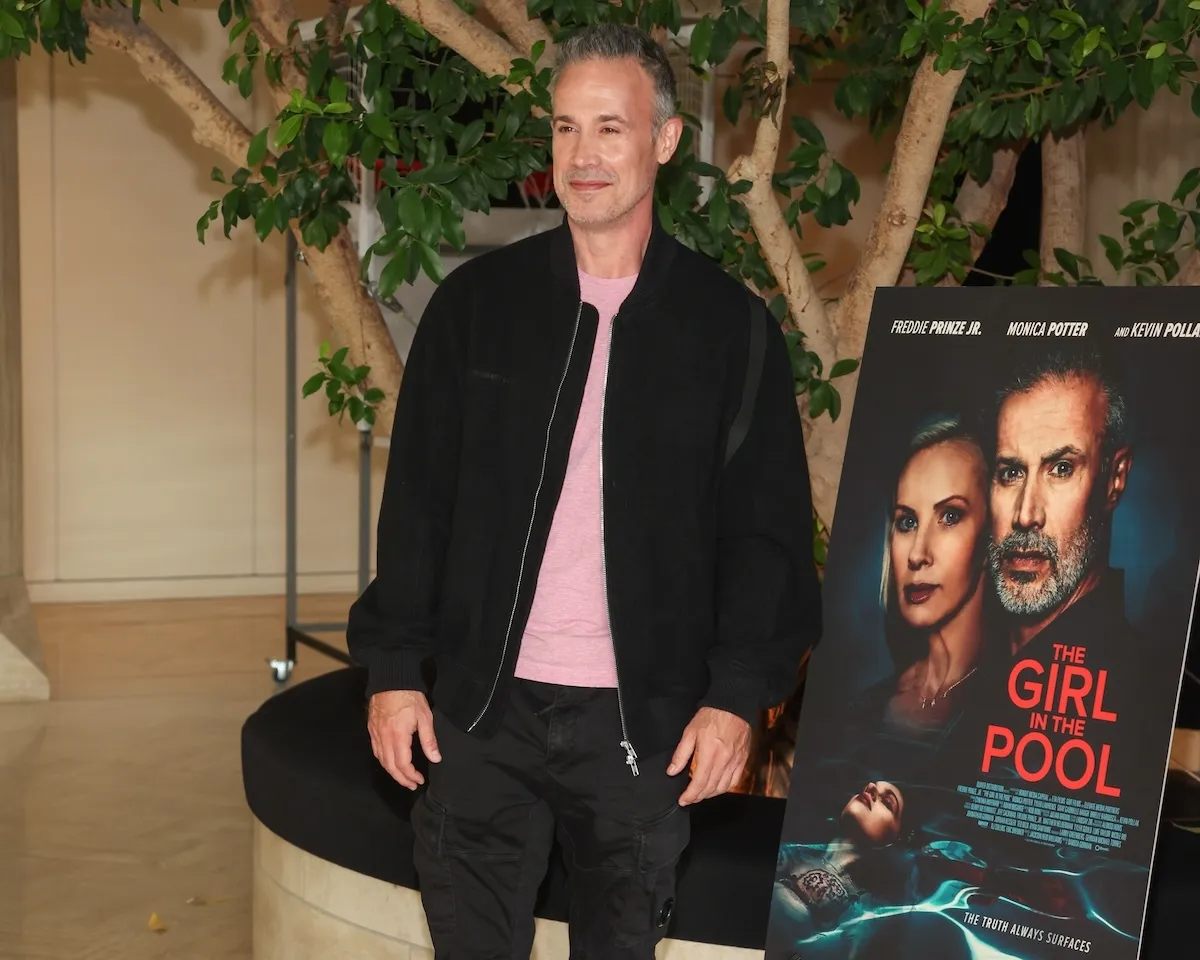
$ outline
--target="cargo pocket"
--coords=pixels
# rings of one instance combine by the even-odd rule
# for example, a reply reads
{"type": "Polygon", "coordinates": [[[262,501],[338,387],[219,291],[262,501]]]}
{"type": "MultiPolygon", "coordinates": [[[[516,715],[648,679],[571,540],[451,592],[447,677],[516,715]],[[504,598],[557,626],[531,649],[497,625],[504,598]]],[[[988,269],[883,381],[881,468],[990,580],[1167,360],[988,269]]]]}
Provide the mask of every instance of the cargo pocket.
{"type": "Polygon", "coordinates": [[[677,873],[679,862],[691,839],[691,811],[674,803],[665,811],[638,823],[639,847],[636,882],[640,885],[640,908],[635,916],[628,917],[630,936],[623,945],[651,947],[666,936],[674,914],[677,873]]]}
{"type": "Polygon", "coordinates": [[[431,936],[437,946],[448,943],[455,930],[455,900],[450,859],[447,855],[445,840],[448,812],[427,787],[417,796],[412,807],[411,822],[414,834],[413,861],[418,878],[420,894],[431,936]]]}

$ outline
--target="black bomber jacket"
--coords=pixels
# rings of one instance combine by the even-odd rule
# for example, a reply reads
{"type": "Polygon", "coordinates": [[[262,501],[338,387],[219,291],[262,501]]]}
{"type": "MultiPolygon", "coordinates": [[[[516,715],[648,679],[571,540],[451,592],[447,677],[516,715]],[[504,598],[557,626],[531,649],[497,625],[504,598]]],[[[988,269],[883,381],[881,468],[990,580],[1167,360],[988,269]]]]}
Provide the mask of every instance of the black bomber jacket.
{"type": "MultiPolygon", "coordinates": [[[[602,521],[607,599],[617,665],[621,729],[613,731],[613,746],[636,771],[636,759],[672,750],[697,707],[716,706],[753,722],[760,710],[784,700],[795,686],[799,658],[821,635],[820,590],[812,556],[812,513],[808,471],[788,352],[780,329],[763,305],[715,263],[671,237],[656,220],[636,284],[614,319],[602,418],[602,521]]],[[[426,689],[423,663],[433,661],[432,698],[442,713],[463,730],[486,737],[496,730],[504,706],[567,461],[598,324],[596,308],[581,302],[573,241],[564,224],[470,260],[449,274],[434,293],[415,334],[398,399],[378,522],[377,575],[350,609],[347,637],[350,656],[367,670],[367,694],[390,689],[426,689]]]]}

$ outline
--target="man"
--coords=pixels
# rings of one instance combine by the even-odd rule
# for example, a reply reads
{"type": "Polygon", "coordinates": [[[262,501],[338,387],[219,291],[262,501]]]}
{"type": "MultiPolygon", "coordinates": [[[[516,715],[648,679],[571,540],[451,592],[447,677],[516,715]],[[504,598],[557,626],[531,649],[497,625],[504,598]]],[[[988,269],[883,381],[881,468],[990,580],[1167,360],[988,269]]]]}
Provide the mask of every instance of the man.
{"type": "Polygon", "coordinates": [[[671,158],[681,134],[671,68],[660,47],[636,29],[601,25],[561,43],[553,90],[553,160],[556,191],[567,211],[563,226],[467,262],[441,283],[421,320],[400,393],[379,520],[377,577],[351,609],[348,640],[352,655],[368,669],[369,729],[375,756],[396,780],[412,790],[425,782],[412,760],[414,733],[432,766],[412,813],[423,902],[438,958],[530,955],[534,902],[556,831],[571,872],[571,956],[651,958],[671,919],[677,861],[690,839],[688,805],[727,791],[746,763],[750,724],[764,706],[783,700],[794,685],[799,658],[820,632],[819,588],[812,561],[809,481],[787,350],[779,327],[721,267],[669,237],[653,215],[656,169],[671,158]],[[426,658],[436,665],[431,710],[420,671],[426,658]]]}
{"type": "MultiPolygon", "coordinates": [[[[1173,705],[1150,701],[1162,678],[1154,668],[1155,649],[1139,636],[1126,616],[1123,572],[1109,564],[1114,516],[1127,486],[1133,463],[1125,398],[1113,370],[1095,347],[1082,344],[1051,349],[1020,368],[999,393],[995,419],[994,462],[990,500],[993,524],[988,563],[1001,614],[993,657],[965,730],[972,740],[963,761],[973,766],[961,783],[983,780],[1121,808],[1121,814],[1135,818],[1156,811],[1167,758],[1149,745],[1159,742],[1173,705]]],[[[1154,832],[1146,824],[1112,847],[1135,860],[1149,856],[1154,832]]]]}
{"type": "Polygon", "coordinates": [[[1113,514],[1126,487],[1133,455],[1125,436],[1126,402],[1096,353],[1084,348],[1051,352],[1017,374],[1002,390],[996,425],[995,467],[991,492],[993,534],[989,552],[990,568],[1000,604],[1012,618],[1011,647],[1015,654],[1078,602],[1083,602],[1098,589],[1111,600],[1122,600],[1120,574],[1107,566],[1113,514]]]}

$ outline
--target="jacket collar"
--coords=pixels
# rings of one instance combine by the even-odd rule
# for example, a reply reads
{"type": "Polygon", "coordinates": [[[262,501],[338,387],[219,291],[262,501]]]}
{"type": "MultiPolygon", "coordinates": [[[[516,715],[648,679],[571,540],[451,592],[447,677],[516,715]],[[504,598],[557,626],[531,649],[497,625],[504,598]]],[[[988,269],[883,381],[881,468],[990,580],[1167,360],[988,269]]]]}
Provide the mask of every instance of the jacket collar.
{"type": "MultiPolygon", "coordinates": [[[[634,286],[626,300],[626,304],[652,299],[661,293],[679,244],[665,229],[655,212],[652,216],[651,232],[647,248],[634,286]]],[[[573,240],[565,213],[560,224],[546,232],[550,245],[550,258],[552,271],[557,281],[568,289],[575,300],[579,298],[578,266],[573,240]]]]}

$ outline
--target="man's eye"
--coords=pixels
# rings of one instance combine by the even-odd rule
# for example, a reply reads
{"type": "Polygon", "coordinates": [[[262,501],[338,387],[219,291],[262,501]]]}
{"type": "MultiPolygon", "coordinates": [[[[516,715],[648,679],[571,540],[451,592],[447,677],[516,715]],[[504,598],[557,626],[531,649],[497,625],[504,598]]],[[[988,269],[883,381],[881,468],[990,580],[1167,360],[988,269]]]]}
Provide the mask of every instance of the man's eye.
{"type": "Polygon", "coordinates": [[[1051,468],[1052,475],[1058,478],[1063,478],[1070,477],[1074,471],[1074,465],[1068,461],[1057,461],[1051,468]]]}
{"type": "Polygon", "coordinates": [[[1002,484],[1008,484],[1013,482],[1020,477],[1020,470],[1016,467],[1002,467],[998,469],[996,476],[998,482],[1002,484]]]}

